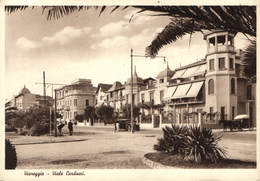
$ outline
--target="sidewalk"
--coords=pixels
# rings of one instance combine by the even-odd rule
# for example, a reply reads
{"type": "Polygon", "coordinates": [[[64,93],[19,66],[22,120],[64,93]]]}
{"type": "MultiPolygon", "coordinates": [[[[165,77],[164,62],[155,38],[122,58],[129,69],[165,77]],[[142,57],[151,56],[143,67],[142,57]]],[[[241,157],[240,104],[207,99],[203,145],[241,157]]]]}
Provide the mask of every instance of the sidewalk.
{"type": "Polygon", "coordinates": [[[56,136],[58,137],[50,136],[20,136],[13,138],[9,138],[12,144],[17,145],[21,145],[38,144],[56,143],[69,142],[83,141],[87,140],[86,137],[78,136],[73,136],[66,135],[62,136],[56,136]]]}

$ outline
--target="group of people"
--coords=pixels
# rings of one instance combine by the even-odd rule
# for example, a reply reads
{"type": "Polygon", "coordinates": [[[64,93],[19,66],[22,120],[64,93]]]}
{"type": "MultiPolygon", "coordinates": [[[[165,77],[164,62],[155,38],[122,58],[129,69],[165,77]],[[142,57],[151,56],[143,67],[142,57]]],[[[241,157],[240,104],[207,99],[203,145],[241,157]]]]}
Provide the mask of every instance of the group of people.
{"type": "MultiPolygon", "coordinates": [[[[58,121],[57,127],[60,135],[62,135],[62,129],[67,123],[67,122],[64,122],[60,120],[61,121],[58,121]]],[[[68,122],[68,123],[68,127],[70,136],[72,136],[73,132],[73,124],[71,120],[68,122]]]]}

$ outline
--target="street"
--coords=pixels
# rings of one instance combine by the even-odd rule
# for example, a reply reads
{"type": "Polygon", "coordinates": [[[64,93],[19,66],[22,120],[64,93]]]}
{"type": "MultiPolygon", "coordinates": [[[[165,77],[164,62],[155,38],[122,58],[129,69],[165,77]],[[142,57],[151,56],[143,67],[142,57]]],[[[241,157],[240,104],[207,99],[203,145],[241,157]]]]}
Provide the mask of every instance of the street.
{"type": "MultiPolygon", "coordinates": [[[[142,163],[143,155],[149,152],[154,152],[153,145],[157,142],[157,138],[162,137],[162,133],[161,129],[149,129],[142,130],[133,134],[129,132],[119,132],[113,133],[113,126],[101,127],[79,127],[75,126],[74,129],[75,134],[71,137],[77,137],[77,139],[85,139],[82,141],[55,143],[37,144],[15,145],[18,157],[18,164],[17,169],[78,169],[76,168],[85,169],[100,169],[123,168],[121,169],[132,168],[144,169],[148,167],[142,163]]],[[[234,132],[219,132],[218,130],[217,134],[221,133],[223,136],[220,145],[227,149],[230,158],[254,161],[256,160],[256,131],[234,132]]],[[[65,134],[67,134],[66,129],[64,129],[65,134]]],[[[63,137],[71,138],[67,135],[63,137]]],[[[16,141],[14,137],[12,141],[16,141]]]]}

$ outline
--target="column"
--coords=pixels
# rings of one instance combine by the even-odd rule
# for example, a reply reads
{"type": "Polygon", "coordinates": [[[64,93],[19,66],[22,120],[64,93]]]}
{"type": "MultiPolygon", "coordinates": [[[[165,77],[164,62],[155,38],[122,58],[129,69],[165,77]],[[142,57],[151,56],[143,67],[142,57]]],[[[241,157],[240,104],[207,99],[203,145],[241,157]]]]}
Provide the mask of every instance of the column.
{"type": "Polygon", "coordinates": [[[152,114],[152,128],[154,128],[154,114],[152,114]]]}
{"type": "Polygon", "coordinates": [[[160,121],[160,122],[159,125],[160,123],[159,127],[162,127],[162,114],[159,115],[160,121]]]}

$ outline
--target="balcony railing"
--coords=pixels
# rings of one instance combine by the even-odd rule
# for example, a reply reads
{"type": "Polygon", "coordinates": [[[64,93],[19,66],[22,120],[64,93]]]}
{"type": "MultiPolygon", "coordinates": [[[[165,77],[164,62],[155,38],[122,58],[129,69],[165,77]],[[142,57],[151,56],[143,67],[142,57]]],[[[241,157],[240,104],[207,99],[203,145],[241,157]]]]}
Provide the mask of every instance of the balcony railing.
{"type": "Polygon", "coordinates": [[[208,54],[219,52],[225,52],[234,51],[234,47],[233,46],[225,45],[220,45],[216,46],[213,46],[208,49],[208,54]]]}

